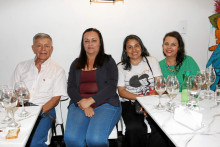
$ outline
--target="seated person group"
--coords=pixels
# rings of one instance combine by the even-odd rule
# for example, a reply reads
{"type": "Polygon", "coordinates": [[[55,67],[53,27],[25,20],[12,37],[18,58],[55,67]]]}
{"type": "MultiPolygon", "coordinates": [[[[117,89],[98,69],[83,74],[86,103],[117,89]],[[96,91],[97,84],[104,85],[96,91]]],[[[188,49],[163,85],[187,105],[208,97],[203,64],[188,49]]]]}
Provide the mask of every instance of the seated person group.
{"type": "Polygon", "coordinates": [[[94,28],[89,28],[82,33],[80,54],[70,65],[68,80],[66,78],[65,70],[51,59],[51,55],[53,51],[53,44],[52,39],[48,34],[42,33],[36,34],[33,38],[32,50],[36,56],[32,59],[22,62],[17,65],[9,83],[9,87],[13,88],[16,82],[24,81],[30,93],[30,103],[42,106],[40,121],[37,126],[30,143],[31,147],[47,146],[46,144],[48,131],[51,127],[51,121],[49,117],[46,113],[50,113],[56,119],[55,107],[59,102],[62,97],[70,97],[70,102],[68,106],[68,110],[64,140],[67,147],[105,147],[109,146],[108,138],[114,127],[122,116],[126,128],[124,136],[123,146],[128,147],[148,147],[168,146],[167,138],[161,130],[146,112],[140,114],[136,112],[134,103],[137,97],[157,94],[154,89],[154,79],[162,76],[166,77],[170,74],[175,74],[181,86],[183,81],[182,77],[184,70],[190,70],[194,75],[200,70],[197,64],[192,57],[185,55],[185,51],[183,39],[179,33],[175,31],[167,33],[163,39],[162,50],[165,58],[159,62],[156,58],[151,56],[141,39],[136,35],[129,35],[124,39],[122,52],[121,61],[117,64],[111,55],[106,54],[104,48],[104,43],[101,32],[94,28]]]}

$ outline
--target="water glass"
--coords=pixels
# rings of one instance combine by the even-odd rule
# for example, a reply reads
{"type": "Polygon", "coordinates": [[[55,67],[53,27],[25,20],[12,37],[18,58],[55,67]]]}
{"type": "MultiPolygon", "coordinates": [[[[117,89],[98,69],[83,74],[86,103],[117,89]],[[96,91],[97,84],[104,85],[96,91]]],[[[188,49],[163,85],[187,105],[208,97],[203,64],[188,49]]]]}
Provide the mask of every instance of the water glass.
{"type": "Polygon", "coordinates": [[[188,96],[189,100],[188,104],[192,107],[197,107],[198,105],[200,91],[200,87],[198,86],[197,85],[197,80],[196,78],[198,77],[194,76],[190,76],[190,77],[189,81],[190,79],[189,85],[188,96]]]}
{"type": "Polygon", "coordinates": [[[220,105],[220,85],[216,85],[215,96],[215,101],[217,105],[220,105]]]}
{"type": "Polygon", "coordinates": [[[174,106],[173,99],[178,95],[179,91],[179,83],[177,77],[174,75],[168,75],[166,83],[166,88],[167,86],[166,90],[169,95],[170,99],[170,100],[167,105],[168,105],[167,111],[172,112],[174,111],[174,106]]]}
{"type": "Polygon", "coordinates": [[[3,104],[6,110],[10,112],[12,119],[12,120],[8,125],[8,127],[18,127],[21,125],[19,124],[16,122],[15,123],[14,116],[14,109],[17,105],[18,100],[14,93],[15,92],[11,89],[9,89],[7,90],[3,93],[4,100],[3,98],[3,104]]]}
{"type": "Polygon", "coordinates": [[[207,90],[206,97],[209,97],[211,100],[212,96],[212,93],[210,89],[210,86],[215,82],[216,76],[214,69],[215,68],[210,67],[205,70],[206,78],[207,90]]]}
{"type": "Polygon", "coordinates": [[[204,89],[206,82],[206,77],[205,70],[200,70],[202,71],[197,71],[195,78],[196,78],[196,84],[200,90],[199,100],[203,100],[205,97],[206,93],[204,89]]]}
{"type": "MultiPolygon", "coordinates": [[[[4,93],[6,93],[9,89],[7,85],[1,85],[0,88],[0,102],[3,108],[4,107],[5,109],[3,101],[4,97],[4,93]]],[[[9,112],[6,108],[5,111],[6,109],[6,114],[5,118],[1,121],[2,124],[6,124],[11,122],[12,119],[9,117],[9,112]]]]}
{"type": "Polygon", "coordinates": [[[21,117],[27,117],[30,113],[26,111],[24,106],[24,102],[28,102],[29,98],[29,93],[28,89],[25,84],[25,83],[21,81],[22,82],[16,82],[14,88],[14,92],[15,90],[16,95],[21,103],[22,103],[22,110],[20,114],[18,115],[21,117]]]}
{"type": "Polygon", "coordinates": [[[163,110],[165,108],[164,105],[162,105],[160,100],[162,95],[166,90],[166,81],[165,77],[161,76],[160,77],[156,77],[154,82],[155,86],[155,89],[156,91],[159,95],[159,103],[154,107],[159,110],[163,110]]]}

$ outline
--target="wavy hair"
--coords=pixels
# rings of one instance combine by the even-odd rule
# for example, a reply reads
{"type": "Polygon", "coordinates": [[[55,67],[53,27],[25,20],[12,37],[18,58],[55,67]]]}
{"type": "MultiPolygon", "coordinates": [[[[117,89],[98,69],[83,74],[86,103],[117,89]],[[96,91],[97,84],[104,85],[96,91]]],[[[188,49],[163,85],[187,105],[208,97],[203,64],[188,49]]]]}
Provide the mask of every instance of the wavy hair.
{"type": "Polygon", "coordinates": [[[126,45],[129,40],[134,39],[139,42],[139,43],[141,47],[142,53],[141,51],[141,56],[145,58],[150,55],[143,43],[141,39],[136,35],[128,35],[124,40],[123,45],[123,49],[122,53],[121,60],[122,65],[125,65],[124,70],[131,70],[131,65],[129,56],[127,54],[126,49],[126,45]]]}
{"type": "MultiPolygon", "coordinates": [[[[173,31],[168,33],[164,36],[163,40],[163,44],[166,38],[166,37],[170,36],[168,37],[173,37],[177,39],[179,45],[179,49],[177,53],[176,59],[176,63],[175,67],[177,71],[177,73],[182,65],[182,63],[185,57],[185,46],[182,38],[179,32],[175,31],[173,31]]],[[[164,52],[163,51],[164,56],[166,56],[164,52]]]]}
{"type": "Polygon", "coordinates": [[[41,39],[47,38],[51,40],[51,44],[52,42],[52,38],[50,37],[51,36],[45,33],[37,33],[33,38],[33,45],[35,41],[35,40],[40,38],[41,39]]]}

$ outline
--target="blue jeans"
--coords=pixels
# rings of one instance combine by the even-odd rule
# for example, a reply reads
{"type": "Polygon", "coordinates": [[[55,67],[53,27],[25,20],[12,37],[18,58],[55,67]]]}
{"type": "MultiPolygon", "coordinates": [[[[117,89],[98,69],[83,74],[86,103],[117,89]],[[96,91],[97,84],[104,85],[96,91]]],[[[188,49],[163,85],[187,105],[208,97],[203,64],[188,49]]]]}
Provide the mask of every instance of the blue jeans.
{"type": "Polygon", "coordinates": [[[93,147],[107,147],[109,146],[108,139],[109,136],[114,127],[118,121],[121,115],[121,105],[120,107],[116,107],[111,105],[107,103],[104,104],[94,109],[95,115],[91,118],[87,117],[84,112],[80,108],[75,106],[75,104],[72,104],[69,106],[65,132],[64,136],[64,140],[66,144],[67,147],[86,147],[84,146],[93,147]]]}
{"type": "MultiPolygon", "coordinates": [[[[48,130],[51,128],[51,121],[49,117],[50,116],[45,116],[44,114],[40,114],[42,115],[42,118],[41,118],[39,123],[34,133],[34,135],[31,141],[30,147],[46,147],[48,146],[44,143],[47,141],[48,130]]],[[[55,108],[54,108],[49,111],[52,115],[52,117],[53,115],[55,119],[56,117],[55,108]]]]}

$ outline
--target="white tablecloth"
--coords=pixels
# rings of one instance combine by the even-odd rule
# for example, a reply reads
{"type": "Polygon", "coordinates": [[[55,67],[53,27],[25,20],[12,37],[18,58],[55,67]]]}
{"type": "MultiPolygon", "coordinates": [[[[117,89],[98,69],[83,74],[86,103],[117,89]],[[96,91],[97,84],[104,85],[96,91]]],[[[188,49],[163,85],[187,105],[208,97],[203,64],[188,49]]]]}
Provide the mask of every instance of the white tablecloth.
{"type": "MultiPolygon", "coordinates": [[[[195,110],[203,114],[203,120],[202,122],[203,126],[200,130],[194,131],[188,128],[177,122],[173,119],[173,113],[171,113],[165,110],[159,110],[155,109],[155,105],[159,104],[158,103],[158,96],[147,96],[145,97],[138,97],[137,99],[139,102],[158,125],[170,139],[176,146],[181,147],[220,147],[220,106],[217,106],[213,100],[206,99],[202,101],[199,101],[199,109],[195,110]]],[[[163,95],[161,99],[161,103],[165,106],[169,99],[167,95],[163,95]]],[[[174,100],[174,102],[178,105],[180,105],[180,99],[181,95],[179,94],[174,100]]]]}
{"type": "MultiPolygon", "coordinates": [[[[7,127],[7,124],[2,124],[0,123],[0,129],[4,131],[2,132],[0,132],[0,147],[24,147],[26,144],[32,130],[34,126],[40,112],[41,108],[41,106],[31,106],[29,107],[25,107],[25,108],[30,114],[28,117],[24,118],[19,117],[18,115],[21,111],[22,107],[16,108],[15,115],[15,121],[20,124],[20,131],[17,139],[5,139],[6,134],[7,136],[8,129],[12,129],[7,127]]],[[[5,110],[2,108],[0,108],[0,121],[5,118],[5,110]]]]}

